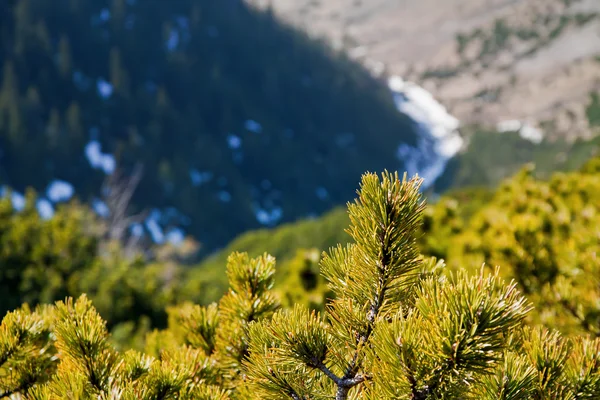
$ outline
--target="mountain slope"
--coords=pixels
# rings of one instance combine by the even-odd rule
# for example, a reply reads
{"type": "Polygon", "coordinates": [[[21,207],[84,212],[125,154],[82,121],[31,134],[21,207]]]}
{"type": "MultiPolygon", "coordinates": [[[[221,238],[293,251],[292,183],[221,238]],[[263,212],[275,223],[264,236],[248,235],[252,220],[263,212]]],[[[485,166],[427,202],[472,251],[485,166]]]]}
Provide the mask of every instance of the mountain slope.
{"type": "Polygon", "coordinates": [[[390,91],[361,67],[275,20],[272,14],[255,11],[240,0],[160,2],[156,1],[94,0],[11,0],[0,3],[0,182],[21,191],[30,185],[43,193],[55,178],[73,185],[77,195],[93,201],[105,176],[117,167],[129,175],[137,163],[143,164],[144,175],[134,196],[132,212],[154,208],[148,225],[160,238],[162,229],[182,224],[210,250],[222,245],[239,232],[320,213],[351,198],[362,171],[404,168],[397,156],[398,145],[416,143],[416,134],[409,119],[396,111],[390,91]]]}
{"type": "Polygon", "coordinates": [[[491,127],[506,120],[518,120],[543,129],[546,135],[555,138],[589,137],[595,132],[584,114],[591,92],[600,90],[600,2],[593,0],[378,0],[332,0],[322,1],[300,0],[247,0],[252,4],[263,6],[270,4],[277,15],[307,30],[312,36],[324,38],[338,48],[343,49],[372,69],[375,74],[399,75],[406,79],[417,82],[434,94],[464,124],[484,124],[491,127]]]}

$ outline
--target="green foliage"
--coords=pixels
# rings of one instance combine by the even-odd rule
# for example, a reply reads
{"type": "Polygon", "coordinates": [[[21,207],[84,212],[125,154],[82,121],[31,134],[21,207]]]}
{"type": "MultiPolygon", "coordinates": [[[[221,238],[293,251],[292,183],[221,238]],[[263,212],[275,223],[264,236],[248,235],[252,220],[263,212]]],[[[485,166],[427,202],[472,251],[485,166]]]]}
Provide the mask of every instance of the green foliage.
{"type": "Polygon", "coordinates": [[[590,103],[586,109],[586,113],[590,126],[595,127],[600,126],[600,93],[591,93],[591,99],[590,103]]]}
{"type": "Polygon", "coordinates": [[[26,304],[21,309],[7,313],[4,317],[0,326],[0,398],[8,397],[13,394],[28,391],[34,384],[45,381],[54,371],[55,360],[54,355],[55,350],[51,327],[52,311],[48,308],[38,309],[33,313],[26,304]]]}
{"type": "MultiPolygon", "coordinates": [[[[382,175],[364,174],[358,199],[349,206],[351,244],[331,248],[321,261],[321,269],[334,295],[323,312],[311,311],[301,303],[282,310],[273,290],[275,271],[273,257],[266,255],[251,259],[246,253],[234,253],[228,258],[227,271],[230,287],[218,304],[202,307],[187,303],[169,309],[169,328],[151,333],[146,340],[146,355],[132,350],[121,353],[111,345],[105,323],[85,295],[34,311],[26,307],[6,315],[0,326],[0,389],[4,396],[17,393],[28,399],[57,399],[61,398],[186,399],[441,399],[445,398],[486,399],[594,399],[600,391],[600,339],[587,335],[564,337],[556,331],[527,324],[532,305],[518,289],[524,282],[504,284],[498,268],[491,274],[483,267],[473,274],[468,267],[456,272],[447,272],[443,262],[419,254],[418,239],[424,206],[419,190],[421,179],[401,179],[389,172],[382,175]]],[[[594,189],[583,174],[577,178],[586,188],[594,189]]],[[[524,185],[526,194],[534,196],[533,186],[524,185]]],[[[520,184],[534,178],[522,173],[520,184]]],[[[501,201],[505,187],[491,202],[501,201]]],[[[474,220],[485,211],[485,207],[473,215],[474,220]]],[[[569,187],[571,203],[577,198],[569,187]]],[[[539,201],[531,201],[531,208],[539,207],[539,201]]]]}
{"type": "MultiPolygon", "coordinates": [[[[364,179],[359,201],[350,209],[352,225],[349,231],[355,241],[351,246],[333,248],[322,262],[322,270],[336,296],[327,308],[327,317],[322,317],[297,307],[291,312],[278,313],[274,319],[255,326],[251,336],[249,367],[250,385],[264,398],[367,398],[491,398],[503,390],[506,398],[567,398],[577,392],[574,388],[578,379],[563,368],[548,376],[548,366],[537,354],[546,354],[562,367],[567,358],[554,357],[557,348],[569,348],[570,342],[553,333],[553,341],[538,340],[525,334],[521,327],[530,308],[514,283],[505,287],[497,273],[489,276],[482,272],[470,278],[465,271],[448,277],[440,274],[439,264],[428,262],[421,265],[419,274],[411,273],[422,260],[413,253],[417,228],[412,221],[417,221],[420,212],[415,182],[405,183],[402,194],[390,184],[389,176],[384,176],[381,185],[374,184],[372,175],[364,179]],[[403,263],[385,262],[388,251],[403,263]],[[516,358],[523,350],[527,346],[530,358],[516,358]],[[299,334],[298,325],[307,327],[299,334]],[[510,375],[509,383],[504,377],[510,375]]],[[[574,354],[569,360],[570,366],[582,365],[574,354]]],[[[592,394],[596,388],[592,382],[586,389],[592,394]]],[[[591,348],[586,357],[599,357],[591,348]]]]}
{"type": "MultiPolygon", "coordinates": [[[[29,192],[25,209],[17,213],[8,197],[0,199],[0,315],[25,303],[33,306],[55,302],[68,296],[74,297],[86,292],[114,334],[113,339],[126,346],[141,343],[146,332],[153,327],[165,327],[166,321],[165,307],[184,300],[203,301],[202,293],[186,292],[183,286],[186,281],[186,270],[172,262],[150,259],[139,254],[127,255],[119,245],[103,239],[103,221],[95,217],[88,208],[75,202],[58,207],[53,218],[46,220],[40,217],[35,207],[35,194],[29,192]]],[[[158,253],[164,249],[153,249],[158,253]]]]}
{"type": "Polygon", "coordinates": [[[273,279],[275,259],[265,254],[260,258],[250,259],[246,253],[233,253],[228,260],[227,270],[231,288],[219,302],[220,328],[216,333],[217,356],[220,362],[226,369],[224,376],[229,382],[225,384],[229,389],[233,389],[240,384],[243,377],[240,377],[241,363],[246,358],[248,351],[248,326],[253,322],[270,316],[279,306],[278,302],[270,291],[274,283],[273,279]]]}
{"type": "MultiPolygon", "coordinates": [[[[56,339],[56,353],[52,360],[56,370],[45,383],[42,379],[30,382],[36,386],[15,391],[33,399],[62,399],[66,397],[76,399],[99,398],[148,399],[178,398],[191,399],[227,399],[225,393],[216,387],[205,384],[210,368],[205,362],[201,353],[190,348],[180,348],[157,359],[131,351],[121,355],[111,347],[104,322],[86,297],[82,296],[75,302],[71,299],[57,303],[52,313],[53,333],[56,339]]],[[[31,355],[29,359],[15,360],[22,367],[27,367],[27,363],[38,359],[38,355],[31,355]]],[[[1,375],[0,384],[5,386],[5,376],[1,375]]],[[[2,325],[3,329],[10,322],[5,319],[2,325]]]]}
{"type": "Polygon", "coordinates": [[[31,391],[31,399],[58,399],[68,394],[68,398],[89,398],[98,396],[102,398],[151,399],[174,398],[197,399],[227,399],[226,391],[233,395],[243,382],[240,376],[242,360],[247,356],[248,331],[250,323],[269,317],[278,307],[278,303],[270,292],[273,283],[274,259],[267,255],[252,260],[245,254],[237,253],[229,257],[228,268],[231,288],[219,303],[204,307],[187,304],[170,309],[170,330],[152,332],[147,341],[148,356],[132,351],[121,354],[112,347],[105,323],[86,296],[82,296],[75,302],[70,298],[38,313],[32,313],[26,308],[7,315],[2,323],[0,355],[0,372],[0,385],[6,393],[11,392],[29,393],[32,385],[37,384],[31,391]],[[29,372],[33,362],[46,363],[56,370],[47,382],[45,378],[52,371],[49,366],[29,372]],[[47,357],[39,349],[42,345],[55,351],[47,357]]]}
{"type": "MultiPolygon", "coordinates": [[[[529,167],[505,182],[494,192],[481,188],[454,190],[424,210],[418,241],[419,248],[423,254],[445,260],[453,271],[469,267],[474,271],[484,263],[490,267],[501,266],[500,275],[516,281],[536,307],[529,315],[530,319],[566,333],[586,332],[595,335],[600,334],[598,278],[599,274],[597,256],[599,252],[596,229],[600,213],[598,209],[600,188],[599,159],[594,157],[584,165],[580,172],[556,173],[548,180],[536,179],[537,171],[529,167]]],[[[279,270],[283,303],[289,306],[299,302],[318,310],[324,310],[324,303],[336,296],[324,287],[322,279],[313,280],[317,270],[315,253],[292,246],[305,225],[300,224],[296,233],[292,224],[278,230],[246,234],[243,241],[233,243],[253,243],[247,248],[264,251],[271,246],[281,259],[279,270]]],[[[306,231],[315,249],[325,249],[329,233],[322,238],[318,233],[337,231],[343,243],[348,243],[342,231],[347,217],[336,212],[322,219],[308,222],[313,229],[306,231]],[[323,230],[318,228],[323,221],[323,230]]],[[[341,259],[347,250],[343,246],[332,254],[341,259]]],[[[361,271],[360,280],[367,276],[368,271],[361,271]]]]}
{"type": "Polygon", "coordinates": [[[511,48],[516,39],[522,41],[521,46],[527,46],[525,51],[520,51],[521,56],[530,56],[562,35],[566,29],[572,26],[582,26],[598,18],[598,13],[589,12],[583,13],[576,13],[564,12],[558,15],[552,10],[547,10],[545,15],[542,10],[542,14],[534,14],[532,20],[497,19],[492,26],[487,29],[477,28],[469,32],[461,32],[456,35],[457,51],[462,58],[462,65],[471,65],[477,61],[488,62],[494,59],[503,51],[511,48]],[[478,45],[479,53],[468,60],[465,49],[474,43],[478,45]]]}
{"type": "Polygon", "coordinates": [[[463,264],[476,265],[485,262],[489,265],[503,265],[503,274],[515,279],[536,306],[535,319],[549,326],[559,328],[565,332],[589,332],[596,336],[600,334],[599,282],[600,273],[597,255],[600,250],[597,239],[598,211],[600,188],[600,175],[591,167],[598,162],[594,160],[586,165],[584,172],[567,174],[557,173],[548,182],[534,179],[531,168],[525,170],[501,186],[490,203],[474,215],[462,233],[445,239],[448,252],[445,256],[451,267],[460,268],[463,264]]]}
{"type": "Polygon", "coordinates": [[[320,257],[320,251],[315,248],[306,250],[302,249],[296,250],[296,256],[290,260],[280,263],[278,269],[281,283],[275,290],[279,295],[284,306],[291,307],[296,304],[303,304],[308,306],[309,308],[322,311],[328,299],[333,298],[333,294],[327,285],[326,279],[320,273],[320,269],[319,265],[320,257]]]}
{"type": "Polygon", "coordinates": [[[290,283],[285,285],[286,294],[297,295],[303,298],[307,290],[321,297],[326,288],[318,272],[318,262],[311,253],[311,249],[315,249],[318,253],[323,250],[339,243],[347,243],[350,238],[343,230],[349,224],[348,214],[344,208],[336,208],[317,219],[302,220],[296,223],[284,224],[274,229],[263,229],[242,234],[225,248],[204,260],[190,272],[195,282],[200,282],[206,286],[206,297],[212,301],[218,299],[226,290],[226,278],[222,271],[222,267],[226,262],[228,255],[234,252],[246,252],[251,256],[257,256],[267,251],[278,260],[277,281],[290,283]],[[301,288],[306,287],[306,291],[301,288]]]}
{"type": "Polygon", "coordinates": [[[436,190],[441,191],[451,188],[455,189],[472,186],[496,187],[501,181],[515,174],[527,163],[534,163],[536,167],[536,175],[541,178],[548,178],[553,172],[562,171],[573,171],[578,169],[589,159],[598,153],[600,138],[597,136],[591,139],[579,139],[573,142],[558,139],[553,141],[545,140],[539,144],[535,144],[521,137],[518,132],[511,132],[501,133],[477,127],[473,127],[471,132],[466,132],[469,137],[469,148],[450,161],[445,172],[436,182],[436,190]]]}
{"type": "Polygon", "coordinates": [[[390,324],[382,324],[375,335],[373,354],[382,360],[373,373],[375,381],[384,398],[438,398],[442,395],[449,398],[459,397],[470,391],[470,387],[479,385],[479,379],[491,373],[504,356],[502,352],[507,346],[507,338],[520,324],[528,310],[523,297],[519,294],[514,285],[503,286],[497,275],[486,277],[482,275],[469,278],[463,274],[450,281],[429,278],[421,288],[414,310],[406,311],[390,324]],[[427,332],[427,340],[422,340],[423,332],[427,332]],[[465,313],[466,309],[474,311],[465,313]],[[413,397],[407,397],[410,392],[413,397]]]}

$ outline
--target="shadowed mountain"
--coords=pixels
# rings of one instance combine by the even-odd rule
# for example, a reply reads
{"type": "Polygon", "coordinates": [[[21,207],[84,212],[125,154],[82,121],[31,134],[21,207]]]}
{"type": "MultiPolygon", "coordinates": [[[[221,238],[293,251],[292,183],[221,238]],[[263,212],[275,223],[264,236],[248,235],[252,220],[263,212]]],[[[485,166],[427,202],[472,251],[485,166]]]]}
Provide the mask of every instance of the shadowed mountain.
{"type": "Polygon", "coordinates": [[[144,175],[133,198],[133,213],[149,208],[152,220],[146,226],[159,238],[173,226],[182,226],[209,250],[221,246],[240,232],[320,213],[353,197],[361,172],[405,168],[396,153],[400,144],[414,145],[417,137],[411,121],[397,111],[387,87],[353,62],[299,32],[276,21],[271,13],[254,10],[239,0],[201,1],[103,0],[7,0],[0,5],[0,182],[22,192],[29,185],[43,193],[55,178],[73,185],[77,196],[94,201],[105,176],[117,167],[130,174],[137,162],[144,165],[144,175]]]}

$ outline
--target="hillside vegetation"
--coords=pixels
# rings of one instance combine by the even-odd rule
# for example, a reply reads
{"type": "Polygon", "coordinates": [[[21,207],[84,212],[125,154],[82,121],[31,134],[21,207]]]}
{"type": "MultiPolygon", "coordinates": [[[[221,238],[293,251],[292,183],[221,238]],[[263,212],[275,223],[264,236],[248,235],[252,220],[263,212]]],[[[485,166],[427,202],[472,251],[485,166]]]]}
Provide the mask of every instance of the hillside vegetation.
{"type": "MultiPolygon", "coordinates": [[[[485,186],[493,189],[503,180],[515,174],[527,163],[534,163],[536,167],[535,176],[542,178],[549,178],[552,173],[560,171],[574,171],[578,169],[590,158],[600,153],[600,136],[596,136],[590,139],[577,139],[571,142],[561,138],[553,140],[545,139],[538,144],[522,137],[520,133],[516,131],[500,132],[480,126],[472,126],[463,129],[463,133],[469,142],[467,148],[449,161],[444,172],[436,181],[435,187],[437,191],[442,192],[446,190],[472,186],[485,186]]],[[[600,124],[592,122],[598,106],[593,100],[593,96],[587,109],[590,116],[590,122],[596,130],[600,129],[600,124]]]]}
{"type": "MultiPolygon", "coordinates": [[[[492,270],[499,265],[503,276],[517,281],[536,306],[531,318],[571,332],[585,331],[600,335],[600,263],[596,257],[599,253],[600,180],[598,157],[585,164],[580,171],[565,173],[554,173],[547,179],[535,178],[535,168],[527,166],[516,175],[502,183],[496,190],[478,189],[457,190],[444,196],[424,211],[422,235],[418,240],[421,253],[445,260],[449,268],[477,270],[483,263],[492,270]]],[[[286,226],[270,231],[249,232],[230,244],[226,249],[203,262],[197,272],[217,270],[228,253],[234,251],[247,251],[252,255],[260,254],[268,249],[278,256],[279,264],[278,273],[285,279],[300,281],[305,277],[305,286],[297,284],[285,289],[285,293],[292,298],[323,299],[328,295],[324,282],[314,278],[318,271],[318,254],[330,248],[333,242],[347,243],[351,238],[344,230],[349,220],[343,210],[337,210],[319,219],[286,226]]]]}
{"type": "MultiPolygon", "coordinates": [[[[548,182],[535,181],[526,170],[500,188],[489,205],[483,206],[472,215],[472,231],[464,230],[459,221],[470,213],[457,212],[457,202],[446,199],[426,213],[420,192],[421,178],[399,179],[398,174],[364,174],[357,199],[348,205],[350,244],[331,248],[321,258],[321,273],[331,293],[324,312],[312,312],[301,302],[284,308],[274,290],[275,259],[267,254],[252,258],[245,253],[232,253],[227,259],[228,290],[219,301],[203,307],[188,303],[170,308],[168,328],[147,334],[143,351],[118,351],[112,343],[105,322],[85,295],[32,309],[27,305],[5,315],[0,326],[0,397],[18,396],[25,399],[98,398],[150,399],[332,399],[338,400],[471,398],[484,399],[595,399],[600,391],[600,344],[598,246],[598,193],[600,160],[595,159],[576,175],[557,174],[548,182]],[[419,252],[419,238],[426,249],[429,238],[439,245],[456,237],[460,254],[451,266],[419,252]],[[508,268],[490,270],[472,263],[482,257],[507,262],[508,268]],[[500,275],[514,275],[517,280],[507,284],[500,275]]],[[[453,246],[437,250],[452,257],[453,246]]]]}
{"type": "Polygon", "coordinates": [[[275,19],[271,13],[255,11],[240,0],[209,1],[43,0],[7,0],[0,3],[0,183],[21,192],[31,186],[42,195],[55,178],[72,184],[78,197],[87,201],[101,196],[100,187],[105,175],[116,168],[128,176],[136,164],[142,164],[145,172],[133,199],[131,212],[157,210],[152,214],[164,230],[180,226],[201,242],[206,251],[222,246],[240,232],[319,213],[350,199],[363,170],[403,169],[395,154],[400,143],[415,143],[411,121],[397,112],[387,88],[358,65],[275,19]]]}

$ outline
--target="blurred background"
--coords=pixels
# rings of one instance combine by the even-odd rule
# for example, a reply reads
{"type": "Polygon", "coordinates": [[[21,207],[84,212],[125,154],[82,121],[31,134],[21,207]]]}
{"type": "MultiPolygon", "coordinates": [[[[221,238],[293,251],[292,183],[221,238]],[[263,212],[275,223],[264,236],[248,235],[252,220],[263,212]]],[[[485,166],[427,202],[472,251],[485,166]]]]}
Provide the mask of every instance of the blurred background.
{"type": "MultiPolygon", "coordinates": [[[[218,298],[225,289],[225,256],[235,250],[273,253],[280,261],[281,295],[320,307],[327,292],[318,274],[320,251],[348,239],[343,231],[348,222],[343,206],[354,197],[362,172],[390,170],[422,175],[429,207],[424,230],[433,234],[421,244],[424,253],[457,261],[511,261],[509,247],[521,261],[524,249],[532,249],[527,271],[553,285],[559,267],[545,275],[536,269],[553,267],[516,231],[495,250],[479,248],[464,237],[456,244],[450,240],[461,235],[500,237],[518,224],[493,225],[523,212],[509,208],[511,204],[528,204],[522,193],[550,202],[551,208],[538,207],[553,227],[558,202],[568,209],[572,218],[583,209],[595,216],[598,181],[593,159],[600,144],[600,1],[589,0],[1,0],[0,11],[0,314],[26,301],[36,305],[87,291],[117,336],[127,340],[167,321],[164,307],[187,299],[204,304],[218,298]],[[585,180],[576,174],[595,177],[578,191],[573,188],[585,180]],[[472,256],[448,254],[452,248],[462,248],[472,256]],[[553,185],[553,178],[570,182],[553,185]],[[582,197],[571,200],[573,189],[582,197]]],[[[560,241],[543,223],[523,226],[523,232],[547,233],[535,243],[551,255],[560,241]]]]}

